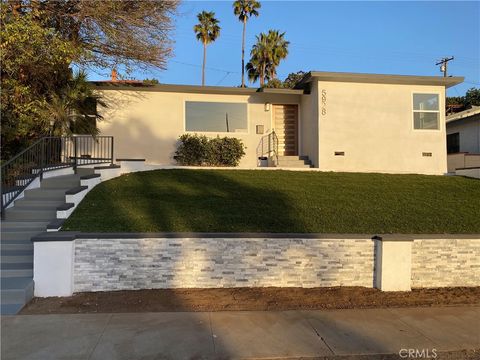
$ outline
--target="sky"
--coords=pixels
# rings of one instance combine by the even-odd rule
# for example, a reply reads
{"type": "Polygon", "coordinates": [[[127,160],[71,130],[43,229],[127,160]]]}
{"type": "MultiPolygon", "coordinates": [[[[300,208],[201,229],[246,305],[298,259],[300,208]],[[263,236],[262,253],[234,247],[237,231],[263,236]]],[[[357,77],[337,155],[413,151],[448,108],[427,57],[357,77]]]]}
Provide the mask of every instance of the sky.
{"type": "MultiPolygon", "coordinates": [[[[454,60],[448,63],[448,75],[465,76],[465,82],[448,90],[448,96],[462,96],[470,87],[480,88],[480,2],[440,1],[407,1],[403,2],[383,1],[352,2],[340,1],[333,2],[319,1],[264,1],[258,18],[251,18],[247,24],[246,47],[246,63],[249,58],[251,48],[255,41],[255,35],[273,28],[285,33],[285,37],[290,43],[288,56],[278,67],[278,77],[283,80],[290,72],[305,71],[327,71],[442,76],[439,67],[434,64],[443,57],[454,56],[454,60]]],[[[156,78],[162,83],[201,85],[202,44],[196,40],[193,27],[197,22],[196,15],[203,10],[214,11],[221,27],[220,37],[207,48],[206,85],[219,86],[238,86],[241,82],[241,56],[242,24],[233,14],[232,1],[183,1],[180,6],[172,37],[174,41],[174,54],[170,59],[166,70],[151,69],[147,72],[136,71],[128,77],[137,79],[156,78]]],[[[109,79],[110,69],[90,74],[90,80],[109,79]]],[[[259,84],[247,84],[252,87],[259,84]]]]}

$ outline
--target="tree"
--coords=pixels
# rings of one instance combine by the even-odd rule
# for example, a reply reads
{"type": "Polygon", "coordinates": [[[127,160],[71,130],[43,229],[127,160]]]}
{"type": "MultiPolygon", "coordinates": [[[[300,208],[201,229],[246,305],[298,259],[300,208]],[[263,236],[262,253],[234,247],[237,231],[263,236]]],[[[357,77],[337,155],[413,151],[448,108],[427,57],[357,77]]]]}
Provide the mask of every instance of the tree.
{"type": "Polygon", "coordinates": [[[300,80],[302,80],[306,73],[303,71],[299,71],[295,73],[290,73],[284,81],[283,83],[283,87],[293,89],[300,80]]]}
{"type": "Polygon", "coordinates": [[[278,79],[274,78],[276,79],[271,79],[266,83],[265,87],[268,88],[284,88],[284,86],[283,82],[279,79],[278,79]]]}
{"type": "Polygon", "coordinates": [[[465,97],[465,103],[468,107],[475,106],[480,106],[480,89],[472,88],[471,88],[466,92],[465,97]]]}
{"type": "Polygon", "coordinates": [[[277,30],[269,30],[268,34],[262,33],[256,36],[257,42],[253,46],[251,52],[251,58],[249,63],[247,63],[246,68],[250,81],[255,81],[259,78],[261,87],[265,86],[265,81],[276,78],[276,69],[280,63],[288,54],[288,48],[289,42],[284,39],[285,33],[281,33],[277,30]]]}
{"type": "Polygon", "coordinates": [[[10,0],[7,7],[18,16],[33,14],[44,23],[44,27],[55,29],[64,40],[71,42],[74,47],[81,49],[74,61],[85,66],[103,67],[108,68],[123,65],[127,68],[153,66],[164,69],[168,58],[172,51],[172,41],[169,36],[172,26],[172,18],[176,11],[178,4],[177,0],[140,1],[134,0],[110,0],[94,1],[72,0],[10,0]]]}
{"type": "Polygon", "coordinates": [[[215,12],[210,12],[203,11],[197,15],[199,22],[193,29],[196,34],[197,40],[201,41],[203,45],[203,54],[202,77],[202,86],[206,85],[205,84],[205,76],[206,54],[206,48],[208,44],[213,42],[217,39],[220,34],[220,30],[219,21],[215,17],[215,12]]]}
{"type": "Polygon", "coordinates": [[[305,76],[305,72],[301,71],[299,71],[295,73],[290,73],[287,77],[283,82],[281,80],[277,79],[270,79],[265,86],[265,87],[270,88],[282,88],[293,89],[298,82],[305,76]]]}
{"type": "Polygon", "coordinates": [[[257,10],[261,7],[260,2],[253,0],[238,0],[233,3],[234,13],[239,19],[243,23],[242,42],[242,82],[241,87],[245,87],[244,73],[245,71],[244,55],[245,49],[246,24],[249,17],[256,16],[256,18],[259,14],[257,10]]]}
{"type": "Polygon", "coordinates": [[[8,6],[1,6],[1,41],[0,46],[1,76],[1,144],[2,158],[8,158],[26,146],[34,139],[46,133],[49,126],[49,120],[45,113],[50,94],[65,86],[70,75],[68,66],[78,54],[78,49],[74,48],[69,41],[65,41],[55,29],[45,27],[31,12],[19,16],[8,10],[8,6]]]}
{"type": "Polygon", "coordinates": [[[51,122],[50,134],[56,136],[60,136],[76,134],[98,135],[98,129],[96,126],[96,120],[100,120],[104,118],[97,112],[97,105],[105,107],[107,106],[100,96],[94,93],[88,82],[86,73],[83,71],[77,71],[62,89],[57,93],[52,94],[45,109],[46,114],[51,122]]]}
{"type": "Polygon", "coordinates": [[[80,0],[1,0],[1,43],[0,47],[1,73],[1,136],[2,158],[8,157],[29,144],[32,140],[49,132],[51,117],[45,110],[54,106],[59,109],[64,98],[65,89],[72,80],[71,65],[75,64],[81,67],[113,67],[122,66],[127,71],[132,68],[154,66],[165,69],[166,62],[172,51],[169,35],[173,25],[172,19],[178,4],[177,0],[153,1],[117,0],[88,1],[80,0]]]}
{"type": "Polygon", "coordinates": [[[150,79],[147,78],[147,79],[142,80],[143,84],[146,85],[158,85],[160,83],[159,80],[154,78],[150,79]]]}
{"type": "Polygon", "coordinates": [[[470,108],[473,106],[480,106],[480,89],[471,88],[466,92],[465,96],[449,97],[446,98],[446,109],[447,115],[451,113],[459,112],[470,108]]]}

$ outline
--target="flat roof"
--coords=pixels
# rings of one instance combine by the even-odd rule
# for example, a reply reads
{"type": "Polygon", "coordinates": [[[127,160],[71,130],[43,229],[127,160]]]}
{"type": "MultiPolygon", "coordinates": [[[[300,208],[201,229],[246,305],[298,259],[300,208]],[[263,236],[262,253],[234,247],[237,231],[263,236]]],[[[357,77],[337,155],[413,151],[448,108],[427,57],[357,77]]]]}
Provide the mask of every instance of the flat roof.
{"type": "Polygon", "coordinates": [[[453,114],[450,115],[446,117],[446,122],[448,123],[459,120],[467,118],[475,115],[480,114],[480,106],[472,106],[472,108],[453,114]]]}
{"type": "Polygon", "coordinates": [[[464,77],[451,77],[429,76],[405,75],[379,74],[358,73],[340,72],[333,72],[311,71],[305,75],[303,79],[296,85],[296,88],[304,88],[306,84],[310,82],[314,79],[320,81],[345,82],[368,83],[396,84],[417,85],[423,85],[444,86],[447,88],[460,84],[464,81],[464,77]]]}
{"type": "Polygon", "coordinates": [[[296,95],[302,95],[305,91],[302,89],[286,89],[282,88],[278,89],[274,88],[250,88],[232,87],[210,86],[188,85],[164,84],[160,84],[152,85],[140,83],[127,83],[107,81],[94,81],[89,83],[94,85],[97,90],[115,90],[138,91],[163,92],[197,93],[212,94],[251,95],[257,93],[275,94],[296,95]]]}

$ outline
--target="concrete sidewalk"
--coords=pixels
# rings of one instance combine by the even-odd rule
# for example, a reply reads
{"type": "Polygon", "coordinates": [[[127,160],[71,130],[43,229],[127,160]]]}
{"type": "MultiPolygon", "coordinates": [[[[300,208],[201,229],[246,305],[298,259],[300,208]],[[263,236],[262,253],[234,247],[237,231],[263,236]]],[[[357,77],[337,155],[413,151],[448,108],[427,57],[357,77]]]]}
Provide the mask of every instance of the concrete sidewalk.
{"type": "MultiPolygon", "coordinates": [[[[408,349],[423,352],[423,358],[444,358],[453,359],[466,354],[458,351],[480,349],[480,307],[439,307],[427,308],[260,312],[202,312],[43,315],[6,316],[2,318],[2,360],[13,359],[96,359],[100,360],[117,359],[209,359],[250,358],[298,358],[302,357],[345,358],[341,355],[365,355],[347,358],[377,359],[410,358],[400,355],[408,355],[408,349]],[[394,354],[390,356],[381,356],[376,354],[394,354]]],[[[480,353],[469,351],[469,358],[480,358],[480,353]]]]}

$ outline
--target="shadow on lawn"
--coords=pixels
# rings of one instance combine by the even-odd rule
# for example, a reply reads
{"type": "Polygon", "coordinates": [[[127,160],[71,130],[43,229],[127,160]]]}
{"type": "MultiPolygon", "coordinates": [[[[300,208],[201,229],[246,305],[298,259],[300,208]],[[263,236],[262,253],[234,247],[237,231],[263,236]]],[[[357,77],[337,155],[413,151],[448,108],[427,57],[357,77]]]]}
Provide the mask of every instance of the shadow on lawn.
{"type": "MultiPolygon", "coordinates": [[[[280,191],[269,188],[269,184],[253,186],[248,185],[248,176],[241,170],[223,171],[201,170],[158,170],[127,175],[124,179],[118,178],[98,189],[101,194],[101,207],[108,212],[108,218],[101,222],[92,222],[93,231],[109,231],[120,228],[128,232],[281,232],[291,228],[290,232],[305,232],[307,225],[285,195],[280,191]]],[[[87,196],[86,203],[85,216],[89,216],[87,209],[95,210],[95,206],[87,196]]]]}

